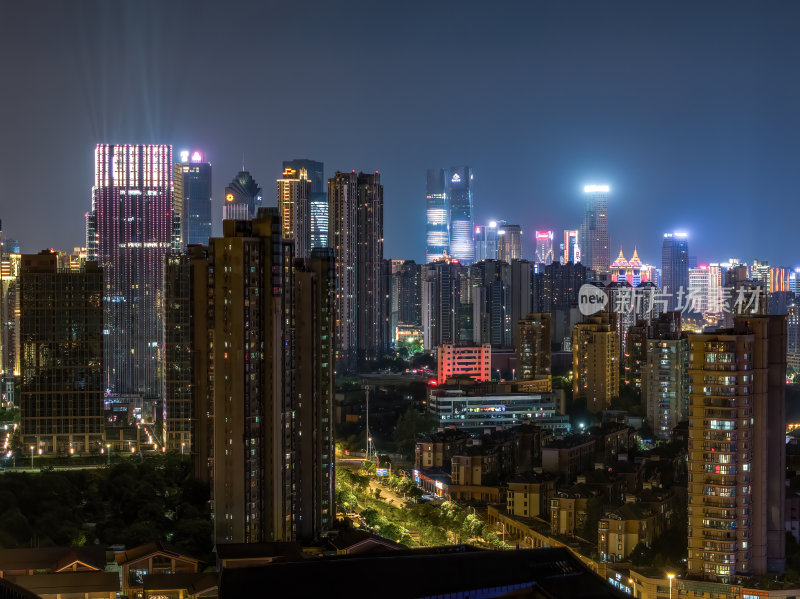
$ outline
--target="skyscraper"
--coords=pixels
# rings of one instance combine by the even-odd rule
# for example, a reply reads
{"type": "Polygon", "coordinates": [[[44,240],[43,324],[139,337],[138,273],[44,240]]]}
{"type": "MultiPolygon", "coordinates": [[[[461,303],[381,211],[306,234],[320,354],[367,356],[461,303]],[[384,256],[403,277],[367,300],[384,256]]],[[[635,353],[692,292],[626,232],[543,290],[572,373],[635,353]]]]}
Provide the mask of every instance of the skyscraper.
{"type": "Polygon", "coordinates": [[[174,165],[174,177],[173,209],[179,224],[178,250],[190,244],[207,244],[212,232],[212,189],[211,164],[205,161],[201,153],[196,151],[191,153],[184,151],[180,155],[181,161],[174,165]]]}
{"type": "Polygon", "coordinates": [[[764,575],[769,572],[780,573],[785,570],[784,500],[785,496],[785,418],[786,316],[750,316],[734,318],[734,328],[710,333],[689,335],[689,373],[691,389],[689,397],[689,473],[688,572],[690,576],[726,583],[738,576],[764,575]]]}
{"type": "Polygon", "coordinates": [[[688,241],[686,233],[676,233],[664,234],[661,265],[662,279],[662,292],[669,294],[669,303],[667,310],[675,310],[679,303],[679,294],[682,290],[685,295],[688,291],[689,286],[688,241]]]}
{"type": "Polygon", "coordinates": [[[335,260],[336,292],[335,306],[336,354],[337,362],[352,365],[357,355],[357,316],[356,312],[357,284],[357,224],[358,184],[356,172],[345,173],[337,171],[328,183],[329,215],[329,245],[334,251],[335,260]]]}
{"type": "Polygon", "coordinates": [[[520,225],[505,224],[497,230],[498,259],[509,264],[514,260],[518,260],[522,258],[522,231],[520,225]]]}
{"type": "Polygon", "coordinates": [[[517,326],[518,330],[517,335],[519,339],[516,349],[517,359],[517,377],[523,380],[530,380],[540,376],[546,376],[551,374],[551,344],[550,321],[551,315],[547,313],[529,313],[524,319],[520,320],[517,326]]]}
{"type": "Polygon", "coordinates": [[[578,230],[564,230],[564,236],[562,260],[563,263],[572,262],[581,262],[581,254],[579,244],[579,234],[578,230]]]}
{"type": "Polygon", "coordinates": [[[312,233],[310,195],[310,182],[307,175],[307,171],[303,168],[296,169],[291,167],[285,167],[281,178],[277,180],[277,204],[282,223],[282,234],[285,239],[289,239],[295,241],[295,254],[297,258],[304,259],[310,255],[312,244],[312,233]]]}
{"type": "Polygon", "coordinates": [[[36,447],[42,453],[85,453],[98,448],[104,440],[103,329],[103,275],[95,262],[87,262],[82,270],[72,271],[66,261],[60,263],[58,254],[44,250],[38,255],[23,255],[20,281],[22,368],[20,405],[22,442],[26,446],[36,447]]]}
{"type": "Polygon", "coordinates": [[[258,209],[263,204],[263,192],[249,172],[243,170],[239,172],[224,191],[223,220],[247,220],[255,217],[258,209]]]}
{"type": "Polygon", "coordinates": [[[305,169],[310,185],[309,197],[310,205],[311,247],[328,247],[328,203],[326,183],[324,176],[324,163],[308,159],[295,159],[290,161],[283,161],[283,169],[290,168],[297,170],[305,169]]]}
{"type": "Polygon", "coordinates": [[[450,204],[444,169],[429,169],[427,173],[426,214],[427,230],[426,235],[426,262],[430,263],[441,258],[446,253],[450,253],[450,204]]]}
{"type": "Polygon", "coordinates": [[[474,223],[473,216],[472,169],[466,166],[450,167],[447,173],[446,186],[446,195],[450,205],[450,255],[464,264],[468,265],[474,263],[474,250],[473,235],[474,223]]]}
{"type": "Polygon", "coordinates": [[[608,275],[610,263],[610,251],[608,227],[608,206],[610,189],[608,185],[586,185],[584,189],[586,200],[583,224],[580,231],[580,240],[581,262],[590,269],[594,271],[596,277],[602,280],[608,275]]]}
{"type": "Polygon", "coordinates": [[[495,260],[498,258],[498,230],[506,223],[495,221],[491,221],[485,225],[479,225],[474,228],[475,252],[474,259],[476,263],[486,259],[495,260]]]}
{"type": "Polygon", "coordinates": [[[620,343],[618,334],[612,322],[612,316],[608,313],[599,313],[587,318],[585,323],[575,324],[573,336],[573,397],[586,398],[587,409],[594,413],[607,409],[611,401],[619,392],[620,371],[619,367],[620,343]]]}
{"type": "Polygon", "coordinates": [[[145,397],[158,397],[161,392],[160,370],[162,334],[162,322],[158,306],[162,290],[164,257],[173,248],[174,238],[172,201],[173,197],[173,166],[171,145],[119,145],[99,144],[95,150],[95,177],[92,192],[92,209],[87,218],[87,259],[96,259],[103,271],[104,283],[105,386],[114,393],[139,394],[145,397]]]}
{"type": "Polygon", "coordinates": [[[356,212],[357,232],[357,252],[356,256],[357,272],[356,304],[357,316],[357,344],[359,352],[366,360],[373,360],[381,356],[386,348],[385,329],[384,323],[385,315],[385,297],[383,270],[383,187],[380,181],[380,173],[359,173],[357,179],[357,196],[358,204],[356,212]]]}
{"type": "Polygon", "coordinates": [[[542,231],[536,230],[535,235],[536,248],[535,257],[535,262],[539,264],[551,264],[555,258],[553,243],[554,235],[554,231],[542,231]]]}

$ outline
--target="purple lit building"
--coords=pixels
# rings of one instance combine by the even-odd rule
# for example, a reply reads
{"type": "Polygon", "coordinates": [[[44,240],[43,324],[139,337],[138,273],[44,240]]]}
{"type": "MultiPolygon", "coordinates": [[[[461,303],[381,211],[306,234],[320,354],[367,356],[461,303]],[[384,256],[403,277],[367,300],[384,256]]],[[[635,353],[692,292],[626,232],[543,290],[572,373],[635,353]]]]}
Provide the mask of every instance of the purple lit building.
{"type": "Polygon", "coordinates": [[[105,387],[113,393],[141,395],[145,397],[157,397],[160,393],[159,365],[162,348],[162,323],[158,307],[163,287],[162,275],[164,261],[173,244],[173,166],[171,145],[119,145],[99,144],[95,150],[95,178],[92,190],[92,210],[87,215],[87,247],[93,255],[87,259],[97,260],[104,273],[104,331],[105,387]]]}

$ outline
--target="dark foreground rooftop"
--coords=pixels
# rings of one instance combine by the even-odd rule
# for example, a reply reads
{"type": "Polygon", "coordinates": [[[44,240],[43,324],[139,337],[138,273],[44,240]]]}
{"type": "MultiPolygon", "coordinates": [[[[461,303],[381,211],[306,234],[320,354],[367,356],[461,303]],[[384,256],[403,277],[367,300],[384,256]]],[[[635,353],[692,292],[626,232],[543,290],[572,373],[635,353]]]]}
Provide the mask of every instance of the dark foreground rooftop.
{"type": "Polygon", "coordinates": [[[622,599],[626,596],[608,585],[573,556],[567,549],[552,548],[512,551],[461,551],[434,554],[409,551],[380,556],[358,557],[345,556],[279,563],[258,567],[226,570],[222,573],[219,594],[220,599],[237,599],[248,596],[256,589],[268,592],[270,597],[337,597],[378,596],[391,599],[422,598],[478,591],[480,597],[499,597],[515,591],[526,591],[524,596],[539,599],[584,599],[595,598],[622,599]]]}

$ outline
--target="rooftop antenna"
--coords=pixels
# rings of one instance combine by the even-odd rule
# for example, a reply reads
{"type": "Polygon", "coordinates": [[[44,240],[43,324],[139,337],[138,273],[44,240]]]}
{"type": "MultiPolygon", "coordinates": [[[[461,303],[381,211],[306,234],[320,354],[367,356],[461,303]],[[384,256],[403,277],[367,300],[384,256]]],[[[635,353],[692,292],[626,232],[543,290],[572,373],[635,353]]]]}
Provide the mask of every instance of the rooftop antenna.
{"type": "Polygon", "coordinates": [[[242,156],[242,171],[245,172],[245,154],[243,151],[242,156]]]}

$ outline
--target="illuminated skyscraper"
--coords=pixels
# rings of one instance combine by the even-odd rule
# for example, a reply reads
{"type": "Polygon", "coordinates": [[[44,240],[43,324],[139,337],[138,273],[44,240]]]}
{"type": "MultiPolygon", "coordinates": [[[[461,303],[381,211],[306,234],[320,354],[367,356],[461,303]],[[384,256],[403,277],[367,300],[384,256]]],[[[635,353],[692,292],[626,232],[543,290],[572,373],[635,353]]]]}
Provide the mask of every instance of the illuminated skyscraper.
{"type": "Polygon", "coordinates": [[[562,263],[572,262],[576,263],[581,261],[581,254],[579,244],[579,234],[578,230],[564,230],[564,240],[562,248],[562,263]]]}
{"type": "Polygon", "coordinates": [[[92,192],[92,211],[87,217],[87,247],[96,248],[96,257],[104,275],[105,386],[114,393],[139,394],[145,397],[157,397],[161,394],[160,371],[162,335],[162,323],[159,308],[163,283],[162,278],[164,259],[173,246],[173,171],[172,148],[166,145],[119,145],[99,144],[95,150],[95,177],[92,192]]]}
{"type": "Polygon", "coordinates": [[[355,172],[337,172],[328,183],[329,215],[329,246],[334,250],[336,281],[335,310],[336,353],[337,361],[352,365],[357,355],[357,315],[356,311],[357,281],[357,214],[358,192],[357,176],[355,172]]]}
{"type": "Polygon", "coordinates": [[[449,220],[450,230],[450,255],[464,264],[468,265],[474,263],[474,253],[473,232],[474,228],[472,183],[473,175],[471,168],[464,166],[452,167],[447,171],[446,190],[446,195],[450,205],[450,216],[449,220]]]}
{"type": "Polygon", "coordinates": [[[661,268],[662,278],[662,290],[669,295],[668,311],[675,310],[679,302],[678,294],[683,290],[684,295],[688,292],[689,284],[688,249],[687,233],[664,233],[661,268]]]}
{"type": "Polygon", "coordinates": [[[258,209],[262,204],[263,200],[262,190],[248,171],[240,171],[237,175],[225,189],[223,207],[223,220],[248,220],[255,217],[258,209]]]}
{"type": "Polygon", "coordinates": [[[19,329],[20,323],[19,280],[21,264],[21,256],[19,252],[19,246],[8,242],[14,240],[3,240],[0,249],[0,385],[6,385],[7,380],[11,395],[9,396],[5,387],[0,388],[0,400],[9,401],[13,399],[14,384],[12,377],[18,375],[20,370],[20,346],[19,329]]]}
{"type": "Polygon", "coordinates": [[[427,173],[426,216],[427,225],[426,252],[426,262],[430,263],[441,258],[446,253],[450,253],[450,204],[446,186],[444,169],[429,169],[427,173]]]}
{"type": "Polygon", "coordinates": [[[324,175],[324,163],[308,159],[295,159],[290,161],[283,161],[284,170],[288,167],[296,170],[305,169],[310,185],[309,195],[310,207],[311,247],[328,247],[328,205],[327,190],[324,175]]]}
{"type": "Polygon", "coordinates": [[[522,231],[520,225],[513,225],[506,224],[498,228],[497,235],[498,259],[510,264],[514,261],[522,258],[522,231]]]}
{"type": "Polygon", "coordinates": [[[602,280],[608,275],[610,263],[610,254],[608,224],[608,206],[610,189],[608,185],[586,185],[584,189],[586,200],[583,224],[580,231],[581,262],[595,272],[595,276],[602,280]]]}
{"type": "Polygon", "coordinates": [[[479,225],[474,228],[475,251],[474,258],[475,262],[479,262],[483,260],[496,260],[498,257],[498,230],[506,223],[503,221],[491,221],[485,225],[479,225]]]}
{"type": "Polygon", "coordinates": [[[204,161],[201,153],[196,151],[189,155],[189,151],[183,151],[180,156],[181,162],[174,164],[174,178],[173,208],[179,228],[178,250],[190,244],[207,244],[212,232],[212,189],[211,164],[204,161]]]}
{"type": "Polygon", "coordinates": [[[281,178],[277,180],[277,204],[282,223],[282,237],[295,242],[295,254],[297,258],[304,259],[310,255],[311,247],[311,238],[310,185],[306,170],[302,168],[285,167],[281,178]]]}
{"type": "Polygon", "coordinates": [[[385,328],[382,324],[385,318],[385,295],[383,269],[383,187],[380,181],[380,173],[359,173],[357,178],[358,194],[358,204],[356,212],[357,277],[356,296],[357,324],[357,345],[360,355],[369,360],[374,360],[382,355],[388,341],[385,337],[385,328]]]}
{"type": "Polygon", "coordinates": [[[535,260],[536,264],[551,264],[555,258],[553,243],[554,235],[554,231],[541,231],[537,230],[535,233],[535,241],[536,245],[535,260]]]}

